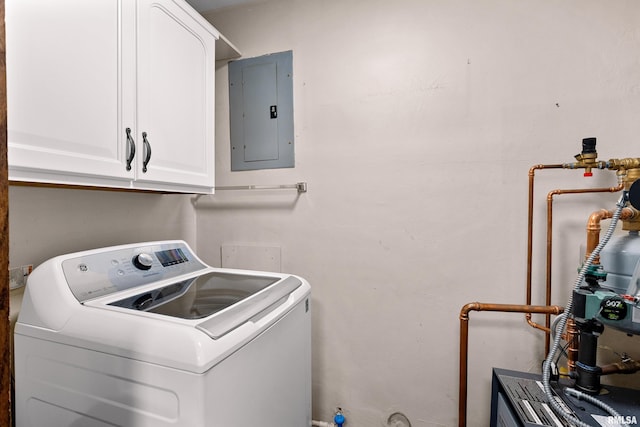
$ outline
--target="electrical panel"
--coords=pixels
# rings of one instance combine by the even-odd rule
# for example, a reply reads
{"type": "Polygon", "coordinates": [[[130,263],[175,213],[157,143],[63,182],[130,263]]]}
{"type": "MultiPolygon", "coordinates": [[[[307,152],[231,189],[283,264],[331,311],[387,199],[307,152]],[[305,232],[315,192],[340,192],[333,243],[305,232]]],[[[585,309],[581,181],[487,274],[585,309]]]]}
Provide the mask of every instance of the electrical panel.
{"type": "Polygon", "coordinates": [[[231,171],[295,167],[293,116],[293,83],[292,50],[253,58],[234,61],[229,64],[230,125],[231,139],[231,171]]]}

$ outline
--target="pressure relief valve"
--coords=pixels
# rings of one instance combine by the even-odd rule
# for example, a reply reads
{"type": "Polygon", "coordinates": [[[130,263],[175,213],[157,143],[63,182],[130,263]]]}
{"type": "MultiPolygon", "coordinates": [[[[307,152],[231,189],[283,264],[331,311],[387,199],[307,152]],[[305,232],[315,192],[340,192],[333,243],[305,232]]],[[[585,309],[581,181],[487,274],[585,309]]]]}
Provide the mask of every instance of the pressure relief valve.
{"type": "Polygon", "coordinates": [[[584,177],[589,177],[593,176],[592,167],[597,167],[597,161],[596,140],[595,136],[588,138],[584,138],[582,141],[582,152],[574,157],[579,161],[578,167],[585,167],[584,177]]]}

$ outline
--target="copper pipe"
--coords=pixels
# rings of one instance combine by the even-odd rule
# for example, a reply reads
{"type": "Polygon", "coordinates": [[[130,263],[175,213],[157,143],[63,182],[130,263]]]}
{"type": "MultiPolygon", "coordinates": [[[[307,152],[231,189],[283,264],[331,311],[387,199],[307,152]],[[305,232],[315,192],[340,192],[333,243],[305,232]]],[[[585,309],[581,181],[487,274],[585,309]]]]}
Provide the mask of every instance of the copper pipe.
{"type": "MultiPolygon", "coordinates": [[[[531,167],[528,174],[528,213],[527,258],[526,296],[526,304],[530,306],[532,298],[531,296],[532,282],[532,263],[533,241],[533,216],[534,194],[534,187],[535,171],[545,169],[559,169],[563,168],[563,164],[555,164],[547,165],[539,164],[531,167]]],[[[526,320],[530,321],[530,315],[526,320]]]]}
{"type": "Polygon", "coordinates": [[[578,360],[579,342],[579,330],[575,321],[572,317],[568,317],[566,324],[566,334],[565,339],[568,343],[567,352],[567,367],[570,372],[575,372],[576,368],[576,361],[578,360]]]}
{"type": "MultiPolygon", "coordinates": [[[[587,189],[559,189],[553,190],[547,194],[547,229],[546,252],[546,279],[545,302],[547,306],[551,305],[552,281],[552,253],[553,219],[553,199],[555,195],[574,194],[599,193],[603,193],[607,192],[612,193],[620,191],[624,189],[624,183],[614,187],[587,189]]],[[[526,314],[527,321],[531,326],[545,331],[545,354],[549,352],[550,346],[550,315],[545,315],[545,325],[543,326],[536,323],[531,320],[531,314],[526,314]]],[[[527,304],[532,303],[528,299],[527,304]]]]}
{"type": "MultiPolygon", "coordinates": [[[[571,189],[563,190],[559,189],[551,191],[547,197],[547,242],[546,265],[546,286],[545,303],[550,306],[551,303],[552,249],[553,195],[570,194],[577,194],[607,192],[615,192],[623,190],[625,185],[621,184],[617,187],[588,189],[571,189]]],[[[532,195],[533,191],[532,174],[530,170],[529,175],[530,182],[529,187],[529,242],[528,255],[527,278],[527,304],[531,304],[531,278],[532,262],[531,258],[532,248],[532,229],[533,199],[532,195]]],[[[531,320],[531,314],[527,313],[525,316],[528,324],[535,328],[542,330],[546,332],[545,347],[545,352],[548,353],[550,344],[550,319],[547,314],[545,321],[545,326],[539,325],[531,320]]]]}
{"type": "MultiPolygon", "coordinates": [[[[613,215],[613,211],[604,209],[602,209],[592,213],[589,217],[586,228],[586,243],[585,260],[588,259],[592,252],[594,251],[598,244],[600,239],[601,224],[600,224],[603,219],[610,219],[613,215]]],[[[598,256],[593,259],[593,265],[600,265],[600,257],[598,256]]]]}
{"type": "MultiPolygon", "coordinates": [[[[564,164],[553,164],[547,165],[539,164],[531,167],[528,174],[528,213],[527,258],[526,295],[526,304],[530,305],[532,301],[532,263],[533,241],[533,218],[534,196],[534,187],[535,171],[545,169],[559,169],[564,168],[564,164]]],[[[544,328],[531,320],[531,313],[526,313],[526,320],[532,327],[544,330],[544,328]]]]}
{"type": "Polygon", "coordinates": [[[560,314],[564,311],[564,307],[554,306],[541,306],[523,305],[499,304],[472,302],[462,307],[460,314],[460,338],[459,403],[459,427],[466,427],[467,399],[467,379],[468,357],[468,332],[469,312],[476,311],[510,312],[527,313],[560,314]]]}
{"type": "Polygon", "coordinates": [[[621,374],[631,374],[640,371],[640,361],[628,360],[606,365],[601,367],[601,375],[607,375],[620,373],[621,374]]]}
{"type": "MultiPolygon", "coordinates": [[[[586,229],[587,231],[587,240],[586,245],[585,260],[587,259],[599,244],[600,238],[601,225],[600,224],[601,220],[612,218],[614,212],[611,210],[602,209],[592,213],[588,220],[586,229]]],[[[620,217],[622,221],[633,219],[635,215],[635,211],[628,207],[624,207],[621,212],[620,217]]],[[[594,259],[593,264],[600,264],[599,256],[594,259]]]]}

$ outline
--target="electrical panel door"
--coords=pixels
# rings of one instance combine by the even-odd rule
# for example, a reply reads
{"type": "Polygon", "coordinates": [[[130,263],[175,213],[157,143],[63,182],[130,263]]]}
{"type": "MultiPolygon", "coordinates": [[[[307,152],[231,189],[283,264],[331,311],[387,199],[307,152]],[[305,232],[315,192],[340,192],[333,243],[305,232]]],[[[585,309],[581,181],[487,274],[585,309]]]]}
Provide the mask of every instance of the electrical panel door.
{"type": "Polygon", "coordinates": [[[247,170],[294,167],[293,100],[292,77],[292,52],[289,51],[236,61],[229,63],[230,120],[231,132],[231,170],[247,170]]]}

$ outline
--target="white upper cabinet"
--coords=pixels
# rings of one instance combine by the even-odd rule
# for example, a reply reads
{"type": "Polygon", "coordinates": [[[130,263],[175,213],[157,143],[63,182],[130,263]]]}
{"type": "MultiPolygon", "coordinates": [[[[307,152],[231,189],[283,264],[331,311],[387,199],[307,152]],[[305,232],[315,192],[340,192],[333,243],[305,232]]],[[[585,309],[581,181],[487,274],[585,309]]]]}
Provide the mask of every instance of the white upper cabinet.
{"type": "Polygon", "coordinates": [[[220,35],[208,22],[181,0],[6,0],[9,180],[20,181],[188,192],[212,192],[214,185],[214,103],[215,43],[220,35]]]}
{"type": "Polygon", "coordinates": [[[125,84],[120,69],[122,62],[122,45],[120,35],[120,6],[117,0],[68,1],[8,0],[6,6],[8,128],[10,179],[28,178],[31,173],[37,172],[45,182],[55,182],[59,175],[69,173],[131,180],[134,174],[123,167],[126,155],[124,134],[121,130],[124,118],[125,84]]]}
{"type": "Polygon", "coordinates": [[[176,3],[170,0],[140,0],[140,11],[138,17],[138,143],[141,155],[137,156],[138,170],[138,180],[145,185],[149,182],[176,182],[196,186],[213,187],[214,157],[214,129],[215,41],[217,37],[212,27],[203,18],[190,15],[176,3]]]}

